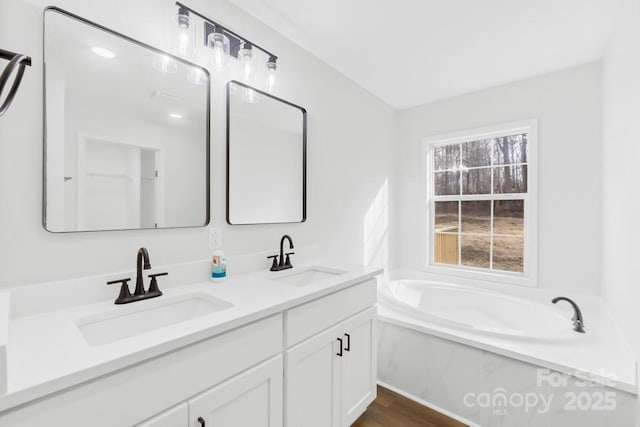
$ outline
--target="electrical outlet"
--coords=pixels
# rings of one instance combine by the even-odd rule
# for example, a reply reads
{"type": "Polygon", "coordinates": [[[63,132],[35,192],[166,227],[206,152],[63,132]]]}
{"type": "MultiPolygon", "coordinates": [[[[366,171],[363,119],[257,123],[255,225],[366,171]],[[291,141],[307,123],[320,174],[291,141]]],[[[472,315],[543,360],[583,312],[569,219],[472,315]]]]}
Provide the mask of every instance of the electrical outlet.
{"type": "Polygon", "coordinates": [[[220,228],[218,227],[210,227],[209,230],[209,249],[220,249],[222,246],[222,233],[220,228]]]}

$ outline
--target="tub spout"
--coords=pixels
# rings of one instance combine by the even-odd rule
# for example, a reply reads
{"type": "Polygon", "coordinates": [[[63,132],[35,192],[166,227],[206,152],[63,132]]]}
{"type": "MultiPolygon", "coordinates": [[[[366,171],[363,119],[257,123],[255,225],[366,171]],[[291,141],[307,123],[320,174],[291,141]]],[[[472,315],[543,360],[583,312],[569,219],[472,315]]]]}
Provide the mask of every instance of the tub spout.
{"type": "Polygon", "coordinates": [[[574,310],[574,315],[572,319],[573,325],[573,330],[579,333],[585,333],[583,317],[580,309],[576,303],[572,300],[566,297],[555,297],[551,302],[555,304],[560,301],[566,301],[571,304],[574,310]]]}

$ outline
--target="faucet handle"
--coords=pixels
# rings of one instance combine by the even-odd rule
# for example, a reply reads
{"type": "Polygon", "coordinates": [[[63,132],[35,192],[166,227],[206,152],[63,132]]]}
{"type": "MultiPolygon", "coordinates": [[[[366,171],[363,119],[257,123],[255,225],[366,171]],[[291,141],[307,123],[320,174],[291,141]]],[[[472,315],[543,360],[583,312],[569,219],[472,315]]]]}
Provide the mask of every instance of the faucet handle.
{"type": "Polygon", "coordinates": [[[105,284],[109,285],[122,283],[123,285],[128,284],[128,282],[132,279],[130,278],[123,278],[125,279],[121,279],[110,281],[109,281],[105,284]]]}
{"type": "Polygon", "coordinates": [[[278,255],[276,254],[277,255],[268,256],[267,259],[273,259],[272,265],[270,270],[273,271],[277,271],[278,269],[278,255]]]}
{"type": "Polygon", "coordinates": [[[121,287],[120,292],[114,303],[117,304],[124,304],[130,301],[132,297],[129,289],[128,282],[132,279],[130,278],[115,280],[107,282],[107,285],[117,284],[121,283],[121,287]]]}
{"type": "Polygon", "coordinates": [[[294,252],[289,252],[285,254],[286,256],[286,257],[284,265],[287,267],[292,267],[292,265],[290,259],[290,255],[292,255],[296,253],[294,252]]]}
{"type": "Polygon", "coordinates": [[[149,288],[146,294],[147,294],[148,297],[156,296],[160,296],[163,294],[162,293],[159,289],[157,281],[157,277],[161,276],[165,276],[169,274],[166,272],[163,273],[149,274],[148,277],[152,279],[151,280],[149,288]]]}
{"type": "Polygon", "coordinates": [[[165,272],[163,273],[149,274],[148,276],[149,278],[153,278],[161,276],[165,276],[169,274],[168,272],[165,272]]]}

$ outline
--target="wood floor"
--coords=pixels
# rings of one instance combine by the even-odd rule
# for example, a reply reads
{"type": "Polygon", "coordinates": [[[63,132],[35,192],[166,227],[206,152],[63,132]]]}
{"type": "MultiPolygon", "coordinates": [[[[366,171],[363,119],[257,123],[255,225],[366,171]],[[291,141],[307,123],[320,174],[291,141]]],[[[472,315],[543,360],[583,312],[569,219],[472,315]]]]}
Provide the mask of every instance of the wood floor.
{"type": "Polygon", "coordinates": [[[351,427],[464,427],[465,425],[442,414],[419,404],[387,389],[378,386],[377,393],[377,399],[371,404],[367,410],[351,427]]]}

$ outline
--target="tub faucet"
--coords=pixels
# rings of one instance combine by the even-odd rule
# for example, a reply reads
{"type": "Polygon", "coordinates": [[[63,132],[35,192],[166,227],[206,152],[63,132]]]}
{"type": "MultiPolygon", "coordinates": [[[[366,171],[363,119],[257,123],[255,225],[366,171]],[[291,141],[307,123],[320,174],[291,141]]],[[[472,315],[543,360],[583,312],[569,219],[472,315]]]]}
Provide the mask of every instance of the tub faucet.
{"type": "Polygon", "coordinates": [[[571,304],[574,310],[574,315],[571,319],[573,323],[573,330],[579,333],[585,333],[583,317],[580,309],[576,303],[572,300],[566,297],[555,297],[551,302],[555,304],[560,301],[566,301],[571,304]]]}

